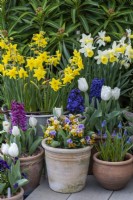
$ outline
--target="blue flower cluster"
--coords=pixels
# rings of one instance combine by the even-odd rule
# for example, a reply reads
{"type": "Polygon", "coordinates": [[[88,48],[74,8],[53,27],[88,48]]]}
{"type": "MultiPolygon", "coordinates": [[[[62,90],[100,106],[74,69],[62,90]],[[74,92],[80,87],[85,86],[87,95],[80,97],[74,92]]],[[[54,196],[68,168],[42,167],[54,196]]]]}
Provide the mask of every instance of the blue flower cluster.
{"type": "Polygon", "coordinates": [[[67,104],[67,110],[72,113],[76,114],[84,112],[85,107],[84,106],[84,99],[82,95],[81,96],[81,91],[78,89],[73,89],[69,94],[67,104]]]}
{"type": "Polygon", "coordinates": [[[104,84],[104,79],[102,79],[94,78],[92,81],[90,89],[90,102],[91,102],[93,97],[94,97],[99,100],[101,100],[101,91],[102,87],[104,84]]]}

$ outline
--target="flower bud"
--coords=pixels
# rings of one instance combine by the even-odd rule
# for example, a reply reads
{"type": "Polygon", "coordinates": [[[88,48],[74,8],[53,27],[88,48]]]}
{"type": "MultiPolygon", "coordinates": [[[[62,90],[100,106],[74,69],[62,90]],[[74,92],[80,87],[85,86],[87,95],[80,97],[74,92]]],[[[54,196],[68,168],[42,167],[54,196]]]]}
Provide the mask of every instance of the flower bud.
{"type": "Polygon", "coordinates": [[[12,157],[17,157],[19,155],[19,151],[18,147],[16,143],[12,143],[9,148],[8,150],[8,154],[12,157]]]}
{"type": "Polygon", "coordinates": [[[31,116],[29,119],[29,124],[31,127],[35,127],[37,124],[37,119],[35,117],[31,116]]]}
{"type": "Polygon", "coordinates": [[[60,117],[62,114],[62,108],[57,108],[56,106],[53,110],[53,114],[57,117],[60,117]]]}
{"type": "Polygon", "coordinates": [[[78,81],[78,87],[80,91],[85,92],[88,90],[88,84],[85,78],[79,78],[78,81]]]}
{"type": "Polygon", "coordinates": [[[6,144],[3,143],[1,147],[1,151],[4,155],[8,155],[9,146],[10,145],[6,144]]]}
{"type": "Polygon", "coordinates": [[[112,95],[113,99],[118,100],[120,96],[120,89],[118,87],[114,87],[116,88],[112,89],[112,95]]]}
{"type": "Polygon", "coordinates": [[[102,86],[101,93],[101,99],[105,101],[108,101],[112,96],[112,92],[111,87],[107,86],[102,86]]]}
{"type": "Polygon", "coordinates": [[[16,136],[20,135],[20,131],[18,127],[19,126],[13,126],[12,131],[12,135],[16,136]]]}
{"type": "Polygon", "coordinates": [[[11,125],[10,122],[6,121],[3,121],[3,129],[5,132],[9,132],[10,130],[11,125]]]}

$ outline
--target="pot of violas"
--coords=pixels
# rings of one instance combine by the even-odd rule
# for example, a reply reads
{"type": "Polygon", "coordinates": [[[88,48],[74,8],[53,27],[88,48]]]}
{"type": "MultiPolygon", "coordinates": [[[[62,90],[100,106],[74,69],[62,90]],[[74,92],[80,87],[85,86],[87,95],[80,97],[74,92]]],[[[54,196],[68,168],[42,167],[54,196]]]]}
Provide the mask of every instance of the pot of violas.
{"type": "Polygon", "coordinates": [[[89,161],[91,153],[90,138],[89,136],[85,135],[84,130],[84,125],[80,121],[80,116],[76,115],[69,114],[69,116],[52,117],[48,120],[48,124],[45,131],[45,138],[42,142],[42,145],[45,150],[45,155],[47,172],[48,176],[49,185],[51,189],[57,192],[66,193],[72,193],[77,192],[81,190],[85,187],[87,176],[89,161]]]}
{"type": "Polygon", "coordinates": [[[106,139],[104,143],[103,142],[99,143],[98,150],[98,151],[93,157],[94,162],[93,167],[93,173],[96,178],[101,185],[106,189],[111,190],[119,190],[125,187],[133,176],[133,159],[132,155],[128,152],[129,150],[133,145],[129,136],[126,129],[125,131],[120,122],[117,130],[113,131],[112,135],[105,126],[102,130],[106,133],[106,139]]]}
{"type": "Polygon", "coordinates": [[[8,157],[9,156],[4,156],[4,159],[2,156],[0,159],[0,199],[3,200],[23,200],[24,192],[23,188],[21,187],[28,183],[28,180],[22,176],[20,168],[20,161],[18,160],[13,159],[8,157]]]}
{"type": "Polygon", "coordinates": [[[26,114],[24,110],[24,109],[23,105],[20,110],[15,111],[11,109],[11,123],[9,122],[4,122],[3,125],[4,123],[3,129],[6,131],[3,133],[5,136],[5,141],[2,145],[1,150],[4,155],[10,155],[15,158],[16,157],[18,157],[20,161],[21,170],[24,171],[26,178],[28,178],[29,182],[24,188],[25,193],[26,197],[28,195],[39,185],[42,173],[43,168],[44,156],[44,152],[42,147],[40,147],[41,141],[42,141],[42,137],[37,135],[36,126],[37,122],[36,118],[35,118],[31,116],[29,119],[29,124],[27,127],[27,123],[26,114]]]}

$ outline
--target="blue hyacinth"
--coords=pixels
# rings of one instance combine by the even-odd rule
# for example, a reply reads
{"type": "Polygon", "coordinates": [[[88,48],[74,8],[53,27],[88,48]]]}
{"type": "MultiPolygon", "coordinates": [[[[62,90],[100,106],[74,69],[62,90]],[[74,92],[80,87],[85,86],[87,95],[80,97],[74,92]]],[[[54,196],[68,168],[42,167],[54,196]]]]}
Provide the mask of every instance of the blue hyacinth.
{"type": "Polygon", "coordinates": [[[85,107],[84,106],[84,99],[82,95],[81,96],[81,91],[78,89],[73,89],[69,94],[67,104],[67,110],[72,113],[76,114],[84,112],[85,107]]]}
{"type": "Polygon", "coordinates": [[[104,79],[102,79],[94,78],[92,81],[90,89],[90,102],[91,102],[93,97],[94,97],[99,100],[101,100],[101,91],[102,87],[104,84],[104,79]]]}

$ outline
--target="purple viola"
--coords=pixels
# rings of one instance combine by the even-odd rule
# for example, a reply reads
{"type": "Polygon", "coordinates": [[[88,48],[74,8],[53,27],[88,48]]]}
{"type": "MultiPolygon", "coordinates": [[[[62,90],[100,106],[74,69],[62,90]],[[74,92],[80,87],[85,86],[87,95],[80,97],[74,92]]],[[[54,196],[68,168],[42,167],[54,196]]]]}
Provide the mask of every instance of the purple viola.
{"type": "Polygon", "coordinates": [[[26,131],[27,127],[26,113],[25,112],[24,105],[23,103],[19,103],[15,101],[13,101],[11,105],[11,118],[12,126],[18,126],[24,131],[26,131]]]}

